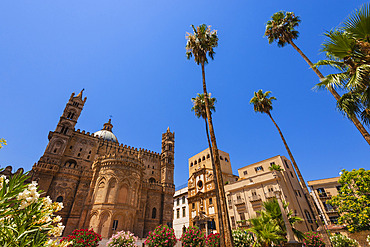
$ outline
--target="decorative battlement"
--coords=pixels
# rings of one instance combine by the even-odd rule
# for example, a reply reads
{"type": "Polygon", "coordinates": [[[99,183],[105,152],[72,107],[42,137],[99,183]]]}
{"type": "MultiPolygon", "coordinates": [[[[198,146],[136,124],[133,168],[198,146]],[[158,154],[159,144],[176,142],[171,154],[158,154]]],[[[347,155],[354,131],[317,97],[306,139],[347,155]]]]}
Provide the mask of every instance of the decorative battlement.
{"type": "MultiPolygon", "coordinates": [[[[7,178],[11,177],[15,175],[22,174],[24,174],[24,169],[22,168],[18,168],[16,172],[12,173],[13,167],[11,166],[7,166],[4,170],[0,171],[0,175],[3,175],[7,177],[7,178]]],[[[29,173],[26,172],[26,174],[30,177],[28,178],[27,178],[25,182],[28,183],[32,182],[31,181],[32,173],[32,171],[27,172],[29,173]]]]}

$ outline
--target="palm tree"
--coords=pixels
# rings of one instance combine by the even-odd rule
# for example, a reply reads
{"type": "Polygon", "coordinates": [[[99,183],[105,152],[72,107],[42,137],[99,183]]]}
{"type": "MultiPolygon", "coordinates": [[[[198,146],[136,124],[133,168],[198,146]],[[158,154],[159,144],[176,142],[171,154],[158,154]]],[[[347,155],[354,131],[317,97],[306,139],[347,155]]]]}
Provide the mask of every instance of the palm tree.
{"type": "MultiPolygon", "coordinates": [[[[303,58],[309,65],[321,80],[324,80],[325,78],[321,73],[308,58],[296,45],[293,40],[298,38],[299,32],[294,29],[299,26],[301,19],[292,12],[279,11],[272,15],[272,19],[267,22],[265,32],[265,37],[266,35],[270,44],[277,40],[278,47],[283,47],[289,43],[303,58]]],[[[351,120],[367,142],[370,146],[370,135],[355,115],[349,115],[350,120],[351,120]]],[[[331,84],[327,88],[331,93],[338,102],[341,96],[337,92],[331,84]]]]}
{"type": "Polygon", "coordinates": [[[302,239],[303,233],[293,228],[294,224],[302,221],[302,219],[294,215],[291,209],[286,215],[287,222],[284,221],[282,212],[286,212],[288,205],[287,203],[282,203],[282,207],[281,209],[277,199],[275,198],[268,201],[263,202],[263,210],[257,212],[261,215],[259,217],[250,219],[251,227],[249,230],[255,235],[258,242],[260,244],[263,246],[271,246],[272,243],[276,245],[281,245],[287,241],[286,236],[287,232],[286,227],[286,223],[291,225],[293,231],[297,238],[302,239]]]}
{"type": "Polygon", "coordinates": [[[214,60],[214,48],[217,47],[218,43],[217,31],[209,29],[204,23],[196,28],[192,24],[193,33],[187,33],[187,39],[186,50],[187,58],[189,59],[193,56],[196,63],[201,65],[202,71],[203,89],[207,120],[208,120],[209,130],[211,138],[214,161],[216,170],[217,184],[220,201],[218,202],[221,206],[222,222],[224,229],[220,229],[221,243],[222,246],[233,246],[233,242],[231,229],[228,216],[228,212],[226,204],[226,200],[223,181],[220,162],[218,150],[213,126],[211,113],[209,105],[208,96],[205,78],[205,66],[208,62],[208,57],[214,60]]]}
{"type": "MultiPolygon", "coordinates": [[[[258,92],[254,92],[254,97],[250,101],[251,104],[253,104],[255,112],[266,113],[270,118],[276,127],[278,131],[288,153],[291,160],[296,171],[305,195],[306,200],[307,200],[319,226],[323,230],[323,224],[321,220],[310,195],[309,194],[306,184],[300,171],[284,137],[279,127],[273,118],[271,114],[271,110],[273,109],[272,105],[272,101],[277,99],[274,97],[269,97],[271,91],[266,91],[264,94],[261,88],[258,92]]],[[[327,239],[329,239],[326,232],[323,233],[327,239]]]]}
{"type": "MultiPolygon", "coordinates": [[[[213,172],[214,176],[215,189],[216,193],[216,198],[217,202],[220,201],[219,194],[218,195],[217,177],[215,176],[216,172],[216,169],[214,164],[214,160],[213,156],[212,147],[209,135],[207,117],[206,113],[205,100],[204,94],[199,94],[198,92],[197,97],[193,98],[192,97],[193,106],[191,110],[195,112],[196,117],[200,118],[200,117],[204,119],[207,139],[210,152],[212,167],[213,172]]],[[[210,92],[208,95],[208,99],[209,107],[211,112],[215,112],[215,106],[216,98],[212,98],[210,92]]],[[[222,217],[220,213],[218,213],[218,217],[219,225],[222,226],[222,217]]],[[[220,203],[216,203],[217,205],[217,211],[221,213],[221,207],[220,203]]]]}
{"type": "Polygon", "coordinates": [[[369,80],[370,69],[370,4],[366,4],[356,11],[354,15],[344,22],[343,26],[335,30],[324,33],[328,39],[323,43],[322,51],[326,53],[327,59],[316,62],[315,66],[329,66],[338,69],[339,73],[329,75],[316,86],[319,88],[340,87],[350,92],[344,94],[337,103],[337,107],[347,116],[358,116],[366,125],[370,126],[370,78],[369,80]]]}

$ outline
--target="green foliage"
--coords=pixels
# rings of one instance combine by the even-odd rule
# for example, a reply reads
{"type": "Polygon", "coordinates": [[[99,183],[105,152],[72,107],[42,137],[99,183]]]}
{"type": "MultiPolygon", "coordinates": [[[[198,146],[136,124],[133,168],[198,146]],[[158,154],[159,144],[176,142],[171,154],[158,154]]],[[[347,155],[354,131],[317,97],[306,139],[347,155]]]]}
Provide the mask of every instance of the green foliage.
{"type": "MultiPolygon", "coordinates": [[[[273,199],[263,203],[263,210],[259,211],[260,216],[249,220],[251,224],[251,228],[247,229],[254,234],[258,243],[263,246],[268,246],[272,244],[276,245],[286,243],[286,229],[285,225],[279,205],[277,199],[273,199]]],[[[295,223],[302,221],[302,219],[298,217],[292,215],[291,209],[287,214],[289,222],[293,227],[295,223]]],[[[303,233],[293,228],[293,232],[299,239],[303,239],[303,233]]],[[[284,208],[286,211],[288,204],[284,203],[284,208]]]]}
{"type": "Polygon", "coordinates": [[[218,39],[216,30],[211,31],[210,26],[203,24],[196,28],[192,25],[193,30],[193,34],[187,33],[186,39],[187,37],[186,52],[187,58],[190,59],[193,55],[195,61],[198,65],[201,64],[208,64],[207,54],[213,61],[215,53],[213,49],[218,46],[218,39]]]}
{"type": "Polygon", "coordinates": [[[367,240],[369,247],[370,245],[370,235],[368,235],[366,240],[367,240]]]}
{"type": "Polygon", "coordinates": [[[336,234],[332,236],[331,235],[330,239],[333,246],[334,247],[358,247],[359,245],[357,241],[349,238],[343,235],[339,234],[336,234]]]}
{"type": "Polygon", "coordinates": [[[212,233],[208,235],[205,239],[205,243],[207,247],[220,247],[220,234],[218,233],[212,233]]]}
{"type": "Polygon", "coordinates": [[[134,234],[128,231],[127,232],[123,231],[121,231],[113,235],[107,243],[107,247],[137,247],[136,242],[138,239],[138,238],[134,236],[134,234]]]}
{"type": "Polygon", "coordinates": [[[197,226],[191,226],[186,229],[186,230],[182,235],[180,240],[182,241],[182,246],[185,247],[203,247],[205,244],[205,237],[204,235],[197,226]]]}
{"type": "Polygon", "coordinates": [[[7,143],[5,139],[4,138],[0,138],[0,149],[3,148],[4,145],[7,145],[7,143]]]}
{"type": "Polygon", "coordinates": [[[91,229],[77,229],[73,231],[71,235],[62,238],[60,242],[62,243],[66,241],[70,243],[67,247],[83,247],[87,246],[96,247],[100,244],[97,243],[102,239],[100,235],[96,233],[91,229]]]}
{"type": "Polygon", "coordinates": [[[154,231],[149,233],[149,235],[145,241],[145,245],[151,247],[161,246],[162,247],[172,247],[176,244],[177,240],[175,236],[174,231],[171,227],[171,229],[166,225],[161,225],[156,227],[154,231]]]}
{"type": "MultiPolygon", "coordinates": [[[[199,94],[198,92],[197,97],[193,98],[192,97],[193,106],[191,110],[195,112],[195,114],[198,118],[203,117],[201,118],[206,119],[207,117],[206,112],[205,99],[204,94],[199,94]]],[[[211,93],[208,93],[208,96],[209,108],[211,112],[215,112],[215,102],[217,101],[216,98],[212,98],[211,95],[211,93]]]]}
{"type": "Polygon", "coordinates": [[[24,183],[28,177],[24,174],[16,174],[8,179],[4,176],[0,176],[0,246],[9,247],[20,247],[29,246],[33,247],[44,246],[66,246],[67,242],[59,245],[54,241],[50,240],[49,237],[56,237],[61,236],[64,228],[61,222],[61,217],[53,214],[63,208],[62,203],[52,202],[49,197],[40,198],[40,194],[37,190],[37,184],[35,181],[30,184],[24,183]]]}
{"type": "Polygon", "coordinates": [[[232,234],[234,242],[234,247],[249,247],[253,246],[254,240],[253,241],[253,236],[249,233],[248,232],[238,228],[238,229],[232,231],[232,234]]]}
{"type": "Polygon", "coordinates": [[[349,232],[356,232],[370,229],[370,170],[362,169],[349,171],[343,170],[339,182],[342,186],[337,196],[333,196],[332,199],[327,202],[336,207],[340,215],[338,222],[340,224],[346,225],[349,232]]]}
{"type": "Polygon", "coordinates": [[[282,171],[283,171],[283,170],[280,165],[278,165],[274,163],[269,167],[270,172],[271,171],[280,171],[278,172],[282,171]]]}
{"type": "Polygon", "coordinates": [[[325,247],[325,244],[321,237],[319,233],[315,232],[306,232],[305,234],[304,232],[305,238],[303,241],[303,245],[306,247],[325,247]]]}
{"type": "Polygon", "coordinates": [[[266,91],[264,94],[261,88],[258,92],[254,92],[254,97],[250,100],[250,104],[253,104],[254,108],[254,111],[257,112],[263,113],[270,114],[270,111],[273,109],[272,104],[272,100],[276,100],[276,98],[274,97],[269,97],[269,93],[270,95],[271,91],[266,91]]]}
{"type": "Polygon", "coordinates": [[[327,66],[337,69],[338,73],[328,75],[327,77],[315,86],[318,88],[325,88],[336,87],[341,88],[345,92],[337,103],[337,108],[344,114],[349,117],[358,116],[364,124],[370,125],[370,42],[370,4],[365,4],[351,16],[338,28],[325,33],[327,40],[324,41],[322,51],[325,52],[327,59],[319,61],[315,64],[316,67],[321,66],[327,66]]]}
{"type": "Polygon", "coordinates": [[[265,36],[267,36],[270,45],[276,40],[279,47],[284,47],[288,43],[293,40],[298,38],[299,32],[294,29],[299,26],[300,18],[292,12],[279,11],[279,12],[274,13],[270,20],[266,23],[265,36]]]}

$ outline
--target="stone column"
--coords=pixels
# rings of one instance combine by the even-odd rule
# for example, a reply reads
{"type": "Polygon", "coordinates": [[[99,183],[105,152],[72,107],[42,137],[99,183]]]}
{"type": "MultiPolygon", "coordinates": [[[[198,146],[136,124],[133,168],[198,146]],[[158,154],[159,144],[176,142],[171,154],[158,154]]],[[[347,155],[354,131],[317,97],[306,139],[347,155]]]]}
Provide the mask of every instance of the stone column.
{"type": "Polygon", "coordinates": [[[276,197],[280,208],[285,225],[287,233],[287,246],[303,246],[297,242],[294,237],[294,234],[292,228],[285,211],[284,208],[281,198],[281,191],[274,191],[276,197]]]}

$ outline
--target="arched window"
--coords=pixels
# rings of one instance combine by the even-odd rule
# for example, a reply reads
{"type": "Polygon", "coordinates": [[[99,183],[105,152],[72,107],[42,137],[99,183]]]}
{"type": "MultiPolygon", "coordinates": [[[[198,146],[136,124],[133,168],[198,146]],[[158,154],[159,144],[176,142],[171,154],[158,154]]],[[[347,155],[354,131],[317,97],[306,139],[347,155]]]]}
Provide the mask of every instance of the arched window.
{"type": "Polygon", "coordinates": [[[209,159],[210,158],[210,154],[207,154],[207,159],[209,159]]]}
{"type": "Polygon", "coordinates": [[[156,217],[156,208],[153,208],[152,211],[152,219],[155,219],[156,217]]]}
{"type": "Polygon", "coordinates": [[[63,198],[64,197],[61,196],[57,197],[56,202],[63,202],[63,198]]]}
{"type": "Polygon", "coordinates": [[[204,161],[205,160],[205,156],[203,156],[202,160],[204,161]]]}
{"type": "Polygon", "coordinates": [[[201,159],[199,158],[198,162],[201,163],[201,159]]]}
{"type": "Polygon", "coordinates": [[[194,163],[196,166],[197,162],[196,159],[194,163]]]}
{"type": "Polygon", "coordinates": [[[149,180],[150,183],[155,183],[156,181],[152,176],[149,180]]]}
{"type": "Polygon", "coordinates": [[[192,167],[193,166],[193,162],[192,161],[190,166],[192,167]]]}
{"type": "Polygon", "coordinates": [[[171,151],[172,151],[172,144],[169,144],[168,146],[168,150],[171,151]]]}
{"type": "Polygon", "coordinates": [[[223,160],[223,158],[224,157],[220,156],[220,160],[223,160]]]}

